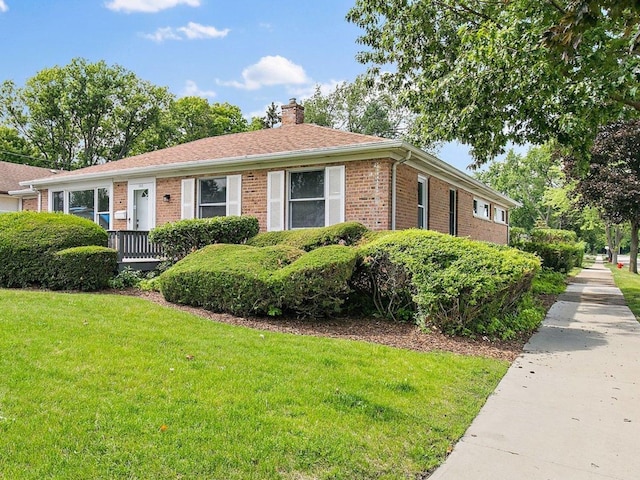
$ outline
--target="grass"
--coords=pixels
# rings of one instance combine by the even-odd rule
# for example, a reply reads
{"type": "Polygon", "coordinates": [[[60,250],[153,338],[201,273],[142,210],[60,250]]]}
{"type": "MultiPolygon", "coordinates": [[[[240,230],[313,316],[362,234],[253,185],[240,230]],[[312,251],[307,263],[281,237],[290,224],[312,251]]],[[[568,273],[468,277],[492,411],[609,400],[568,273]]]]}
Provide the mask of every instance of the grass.
{"type": "Polygon", "coordinates": [[[461,436],[508,367],[507,362],[442,353],[426,354],[359,342],[271,333],[218,324],[133,297],[10,290],[0,291],[0,478],[41,479],[93,478],[286,479],[388,479],[413,478],[442,462],[450,445],[461,436]]]}
{"type": "Polygon", "coordinates": [[[622,292],[627,304],[637,319],[640,320],[640,275],[629,272],[628,266],[619,270],[615,264],[605,263],[605,265],[609,267],[612,272],[615,283],[622,292]]]}

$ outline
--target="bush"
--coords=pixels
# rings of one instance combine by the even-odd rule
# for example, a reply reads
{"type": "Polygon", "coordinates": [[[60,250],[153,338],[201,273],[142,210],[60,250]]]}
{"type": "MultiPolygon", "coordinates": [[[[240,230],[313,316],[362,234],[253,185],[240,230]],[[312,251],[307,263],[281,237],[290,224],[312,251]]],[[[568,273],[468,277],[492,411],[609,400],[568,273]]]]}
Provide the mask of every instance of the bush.
{"type": "Polygon", "coordinates": [[[291,264],[276,272],[271,279],[272,284],[280,298],[282,310],[291,312],[300,317],[308,317],[317,318],[335,315],[341,311],[341,307],[350,290],[348,283],[354,271],[357,255],[357,251],[353,248],[336,245],[331,245],[318,248],[303,255],[291,264]]]}
{"type": "Polygon", "coordinates": [[[528,235],[518,231],[514,232],[515,229],[511,229],[510,245],[511,245],[523,251],[535,254],[541,258],[543,267],[557,272],[568,273],[573,267],[581,267],[585,250],[585,244],[582,242],[578,242],[576,233],[572,231],[553,229],[534,229],[528,235]]]}
{"type": "Polygon", "coordinates": [[[531,241],[539,243],[563,243],[574,244],[578,242],[577,235],[574,231],[555,229],[549,229],[539,228],[532,230],[530,235],[531,241]]]}
{"type": "Polygon", "coordinates": [[[510,248],[422,230],[407,230],[383,236],[360,248],[358,272],[354,277],[354,288],[368,290],[380,313],[395,318],[407,316],[408,312],[416,312],[418,324],[433,326],[448,334],[494,334],[507,337],[514,326],[509,324],[495,325],[495,318],[506,318],[517,311],[517,307],[522,297],[530,290],[532,278],[539,268],[539,260],[533,256],[510,248]]]}
{"type": "Polygon", "coordinates": [[[46,286],[55,290],[69,290],[92,291],[100,290],[109,286],[109,282],[117,272],[117,252],[113,249],[97,246],[81,246],[55,252],[52,273],[46,286]]]}
{"type": "Polygon", "coordinates": [[[107,247],[108,233],[95,223],[77,216],[54,213],[25,212],[0,214],[0,286],[9,287],[47,286],[53,271],[54,253],[72,247],[93,245],[107,247]]]}
{"type": "Polygon", "coordinates": [[[289,245],[306,251],[310,251],[322,246],[333,245],[352,245],[359,241],[360,239],[368,230],[365,226],[357,222],[347,222],[327,227],[312,228],[261,233],[249,240],[247,244],[258,247],[278,245],[289,245]]]}
{"type": "Polygon", "coordinates": [[[356,251],[347,247],[333,246],[323,247],[308,254],[294,247],[283,245],[260,247],[241,245],[212,245],[204,248],[188,256],[160,276],[158,280],[161,292],[168,301],[203,307],[215,311],[243,315],[259,314],[278,315],[286,311],[292,312],[300,316],[320,317],[337,313],[349,290],[347,283],[355,266],[356,251]]]}
{"type": "Polygon", "coordinates": [[[160,275],[159,279],[160,289],[166,300],[171,302],[203,307],[218,312],[226,312],[239,315],[270,313],[279,306],[268,283],[268,277],[272,272],[289,264],[301,256],[304,252],[289,246],[277,246],[265,248],[259,248],[243,245],[229,245],[219,244],[205,247],[188,256],[160,275]]]}
{"type": "Polygon", "coordinates": [[[143,279],[143,274],[139,270],[135,270],[128,266],[121,271],[113,278],[109,282],[109,287],[116,289],[124,289],[133,287],[137,287],[143,279]]]}
{"type": "Polygon", "coordinates": [[[575,267],[581,267],[584,254],[584,246],[581,244],[555,243],[550,243],[532,242],[522,242],[518,248],[526,252],[534,253],[540,257],[542,261],[542,267],[551,269],[557,272],[567,273],[575,267]]]}
{"type": "Polygon", "coordinates": [[[149,237],[150,241],[161,246],[169,261],[176,262],[191,253],[205,246],[218,243],[233,244],[241,244],[257,234],[259,230],[258,220],[254,217],[246,216],[230,216],[228,217],[218,217],[203,219],[189,219],[165,224],[152,230],[149,237]]]}

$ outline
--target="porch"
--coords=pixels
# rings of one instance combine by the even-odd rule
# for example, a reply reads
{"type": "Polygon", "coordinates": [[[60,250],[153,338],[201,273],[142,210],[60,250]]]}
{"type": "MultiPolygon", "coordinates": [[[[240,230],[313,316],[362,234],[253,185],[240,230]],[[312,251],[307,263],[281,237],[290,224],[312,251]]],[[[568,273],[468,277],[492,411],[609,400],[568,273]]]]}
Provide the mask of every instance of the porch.
{"type": "Polygon", "coordinates": [[[161,262],[165,259],[162,249],[149,241],[149,231],[119,230],[117,231],[108,231],[108,246],[116,250],[117,254],[118,267],[120,271],[127,267],[136,270],[146,271],[153,270],[161,262]]]}

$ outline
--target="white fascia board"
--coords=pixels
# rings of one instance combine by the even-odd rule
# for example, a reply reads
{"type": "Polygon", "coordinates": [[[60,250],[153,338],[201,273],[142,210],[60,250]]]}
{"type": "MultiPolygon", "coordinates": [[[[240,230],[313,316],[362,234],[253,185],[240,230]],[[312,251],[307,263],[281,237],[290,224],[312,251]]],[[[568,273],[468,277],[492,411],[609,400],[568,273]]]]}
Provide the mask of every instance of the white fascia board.
{"type": "Polygon", "coordinates": [[[191,174],[199,170],[216,171],[246,170],[252,168],[267,168],[312,162],[318,163],[323,162],[330,163],[344,160],[344,156],[351,156],[350,161],[371,158],[371,153],[379,153],[379,157],[391,157],[393,149],[398,148],[402,142],[391,140],[387,141],[318,149],[286,152],[266,155],[253,155],[206,160],[200,160],[160,165],[137,167],[120,170],[112,170],[100,172],[40,179],[20,182],[20,185],[31,185],[39,187],[80,182],[86,182],[110,179],[114,181],[131,179],[143,176],[166,177],[191,174]]]}

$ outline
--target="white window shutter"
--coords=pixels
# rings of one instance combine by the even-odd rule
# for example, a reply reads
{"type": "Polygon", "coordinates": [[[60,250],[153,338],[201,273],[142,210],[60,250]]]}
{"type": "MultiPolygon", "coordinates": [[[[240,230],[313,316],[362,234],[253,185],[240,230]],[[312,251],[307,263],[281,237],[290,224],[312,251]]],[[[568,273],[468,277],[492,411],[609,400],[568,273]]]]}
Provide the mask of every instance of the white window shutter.
{"type": "Polygon", "coordinates": [[[181,194],[181,219],[193,219],[195,212],[195,178],[182,179],[181,194]]]}
{"type": "Polygon", "coordinates": [[[273,171],[268,173],[267,178],[267,231],[277,231],[284,230],[285,226],[284,218],[285,206],[285,171],[273,171]]]}
{"type": "Polygon", "coordinates": [[[241,199],[242,179],[242,175],[230,175],[226,177],[227,186],[226,191],[227,196],[226,215],[229,216],[241,216],[241,199]]]}
{"type": "Polygon", "coordinates": [[[325,225],[328,226],[344,222],[345,220],[345,168],[342,164],[341,166],[326,167],[325,172],[326,205],[325,212],[325,225]]]}

